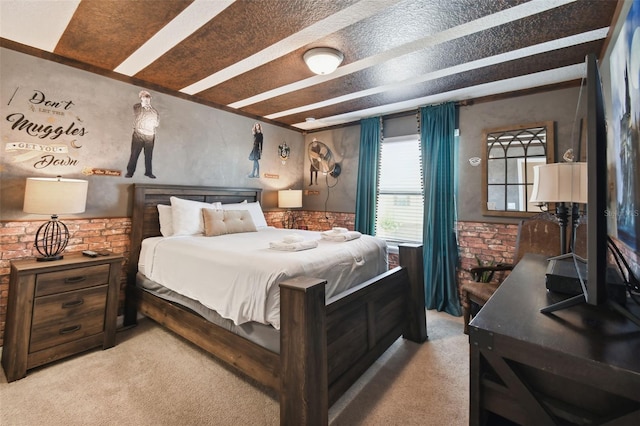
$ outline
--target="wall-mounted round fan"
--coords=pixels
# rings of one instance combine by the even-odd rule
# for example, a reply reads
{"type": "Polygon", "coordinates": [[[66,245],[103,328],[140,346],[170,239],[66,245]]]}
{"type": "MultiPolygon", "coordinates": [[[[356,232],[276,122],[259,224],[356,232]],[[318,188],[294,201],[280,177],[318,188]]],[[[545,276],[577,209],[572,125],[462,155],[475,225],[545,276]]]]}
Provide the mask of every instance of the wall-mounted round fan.
{"type": "MultiPolygon", "coordinates": [[[[341,167],[339,163],[336,163],[331,150],[327,145],[314,139],[308,146],[308,153],[311,166],[311,172],[320,172],[324,174],[329,174],[336,179],[340,175],[341,167]]],[[[313,185],[313,178],[312,183],[313,185]]]]}

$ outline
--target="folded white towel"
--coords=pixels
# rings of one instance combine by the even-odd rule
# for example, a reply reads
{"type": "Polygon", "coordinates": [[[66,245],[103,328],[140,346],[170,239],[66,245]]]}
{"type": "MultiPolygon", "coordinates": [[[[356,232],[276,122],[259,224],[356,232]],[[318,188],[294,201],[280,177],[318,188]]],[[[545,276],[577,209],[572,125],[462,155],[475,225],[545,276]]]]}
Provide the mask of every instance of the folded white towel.
{"type": "Polygon", "coordinates": [[[283,251],[298,251],[316,248],[318,244],[317,240],[310,240],[304,241],[291,243],[287,243],[283,241],[270,242],[269,246],[271,249],[283,251]]]}
{"type": "Polygon", "coordinates": [[[286,243],[295,243],[304,241],[304,238],[300,235],[295,234],[291,234],[286,236],[285,236],[282,241],[286,243]]]}
{"type": "Polygon", "coordinates": [[[326,234],[322,233],[321,238],[325,240],[341,242],[353,240],[361,237],[361,233],[357,231],[349,231],[345,232],[331,234],[326,234]]]}
{"type": "Polygon", "coordinates": [[[338,227],[334,227],[330,230],[326,230],[321,232],[322,235],[329,235],[327,236],[339,235],[344,234],[349,232],[350,231],[346,228],[338,227]]]}

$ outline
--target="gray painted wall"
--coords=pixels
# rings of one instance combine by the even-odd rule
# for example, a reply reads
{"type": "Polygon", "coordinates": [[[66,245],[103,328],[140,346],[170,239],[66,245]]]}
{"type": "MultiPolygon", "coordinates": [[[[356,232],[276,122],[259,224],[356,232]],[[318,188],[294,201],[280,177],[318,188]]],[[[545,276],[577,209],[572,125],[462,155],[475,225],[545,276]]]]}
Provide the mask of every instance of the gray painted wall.
{"type": "Polygon", "coordinates": [[[317,185],[310,185],[310,161],[306,151],[304,160],[303,175],[303,187],[305,191],[303,199],[303,209],[318,211],[344,212],[351,213],[355,212],[355,207],[360,135],[360,127],[357,125],[336,129],[317,132],[305,136],[305,148],[315,139],[324,143],[330,148],[335,159],[341,169],[340,175],[336,178],[318,172],[317,185]]]}
{"type": "MultiPolygon", "coordinates": [[[[484,128],[492,128],[551,120],[556,122],[556,146],[559,154],[574,146],[570,140],[579,93],[579,87],[561,90],[461,107],[459,111],[460,138],[459,151],[459,168],[460,174],[458,204],[458,218],[462,221],[503,222],[517,222],[521,219],[486,216],[482,215],[482,166],[472,167],[467,160],[472,157],[482,157],[482,136],[484,128]]],[[[315,138],[324,142],[334,150],[334,154],[343,161],[342,176],[337,180],[328,177],[328,184],[337,186],[327,189],[327,183],[319,178],[320,185],[309,187],[308,171],[304,178],[305,189],[319,190],[319,195],[305,197],[304,208],[323,211],[326,199],[328,211],[355,212],[355,202],[360,130],[359,125],[344,128],[314,133],[305,136],[305,146],[315,138]]],[[[418,133],[417,120],[415,113],[406,116],[385,120],[383,127],[384,137],[390,137],[418,133]]],[[[304,171],[309,170],[309,160],[305,158],[304,171]]]]}
{"type": "MultiPolygon", "coordinates": [[[[130,150],[132,122],[132,105],[138,101],[139,87],[6,49],[0,49],[2,140],[0,215],[1,220],[41,218],[21,212],[25,177],[59,175],[90,180],[86,212],[77,217],[127,216],[131,214],[131,182],[250,187],[264,188],[264,210],[277,208],[277,189],[304,189],[303,208],[309,210],[353,213],[355,208],[360,129],[358,125],[306,134],[263,123],[264,142],[261,172],[271,174],[275,178],[250,179],[251,163],[247,158],[252,145],[252,119],[152,91],[152,103],[160,115],[153,162],[155,181],[144,177],[143,155],[139,158],[136,174],[132,179],[124,178],[130,150]],[[73,137],[65,135],[53,140],[30,136],[25,132],[14,129],[7,116],[20,112],[34,122],[67,126],[72,122],[85,129],[86,135],[73,137]],[[343,172],[336,178],[319,174],[317,185],[310,186],[308,146],[314,138],[328,145],[343,172]],[[70,166],[49,166],[39,170],[33,166],[41,157],[30,151],[6,150],[7,143],[25,142],[43,145],[65,145],[69,151],[68,156],[77,162],[70,166]],[[43,112],[30,100],[37,90],[53,101],[71,100],[74,104],[67,110],[43,112]],[[121,177],[86,175],[82,171],[93,168],[121,171],[121,177]],[[291,156],[284,166],[281,162],[276,148],[284,141],[291,147],[291,156]]],[[[486,217],[481,214],[481,167],[471,167],[468,158],[482,155],[482,129],[508,125],[549,120],[555,121],[558,153],[568,148],[579,89],[575,88],[474,105],[460,108],[460,188],[458,203],[460,220],[510,222],[516,219],[486,217]]],[[[416,116],[410,115],[384,121],[384,133],[386,137],[417,133],[416,116]]],[[[57,110],[47,105],[44,110],[57,110]]]]}
{"type": "Polygon", "coordinates": [[[546,121],[555,121],[556,162],[568,148],[575,146],[570,139],[579,93],[579,87],[555,91],[461,107],[459,111],[460,133],[459,172],[458,219],[462,221],[497,222],[519,222],[520,219],[486,216],[482,215],[482,166],[472,167],[468,160],[473,157],[482,157],[482,140],[483,130],[493,128],[546,121]]]}
{"type": "Polygon", "coordinates": [[[124,177],[130,152],[133,117],[132,105],[139,102],[138,93],[143,88],[3,48],[0,52],[0,105],[2,148],[1,153],[0,220],[43,218],[22,212],[25,177],[62,177],[89,179],[89,192],[86,212],[72,217],[115,217],[131,215],[131,183],[159,183],[263,188],[263,206],[265,210],[277,207],[276,190],[302,186],[302,169],[305,156],[304,138],[301,133],[261,122],[264,136],[263,154],[260,163],[260,175],[271,174],[273,178],[250,179],[252,162],[247,159],[253,143],[252,129],[253,119],[149,90],[152,95],[152,106],[158,110],[160,118],[153,155],[153,172],[158,179],[152,180],[144,176],[144,154],[140,156],[135,176],[130,179],[124,177]],[[33,123],[68,129],[72,123],[77,134],[64,134],[54,139],[40,131],[32,135],[16,126],[21,115],[33,123]],[[291,156],[284,166],[280,160],[277,146],[284,142],[291,147],[291,156]],[[88,170],[107,170],[120,172],[122,176],[86,175],[88,170]],[[49,149],[55,145],[68,152],[50,154],[38,150],[49,149]],[[64,164],[47,166],[43,158],[54,158],[64,164]]]}

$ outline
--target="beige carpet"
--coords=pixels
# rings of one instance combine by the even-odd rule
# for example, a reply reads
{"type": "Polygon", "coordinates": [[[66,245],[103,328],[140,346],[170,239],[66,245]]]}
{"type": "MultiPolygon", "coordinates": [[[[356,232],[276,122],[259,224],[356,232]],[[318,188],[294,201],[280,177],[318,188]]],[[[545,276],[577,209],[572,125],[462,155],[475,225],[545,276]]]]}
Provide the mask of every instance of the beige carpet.
{"type": "MultiPolygon", "coordinates": [[[[210,356],[149,320],[144,319],[136,328],[119,332],[116,346],[106,351],[96,350],[29,371],[26,378],[7,384],[4,374],[0,376],[0,425],[218,425],[279,425],[279,417],[276,396],[224,367],[210,356]]],[[[331,425],[468,425],[468,337],[462,333],[462,319],[434,311],[427,311],[429,340],[421,345],[399,339],[331,409],[329,415],[331,425]]]]}

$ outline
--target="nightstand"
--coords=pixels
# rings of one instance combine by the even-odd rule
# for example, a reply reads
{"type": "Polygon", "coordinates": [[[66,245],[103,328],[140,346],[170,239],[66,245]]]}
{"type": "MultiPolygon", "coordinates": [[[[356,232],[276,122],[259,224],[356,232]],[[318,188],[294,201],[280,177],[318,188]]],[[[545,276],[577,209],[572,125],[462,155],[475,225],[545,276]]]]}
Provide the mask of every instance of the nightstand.
{"type": "Polygon", "coordinates": [[[115,337],[122,256],[114,254],[92,258],[77,254],[66,254],[62,260],[40,262],[33,259],[11,262],[10,284],[2,359],[2,365],[9,382],[25,377],[27,370],[98,346],[106,349],[115,345],[115,337]]]}

